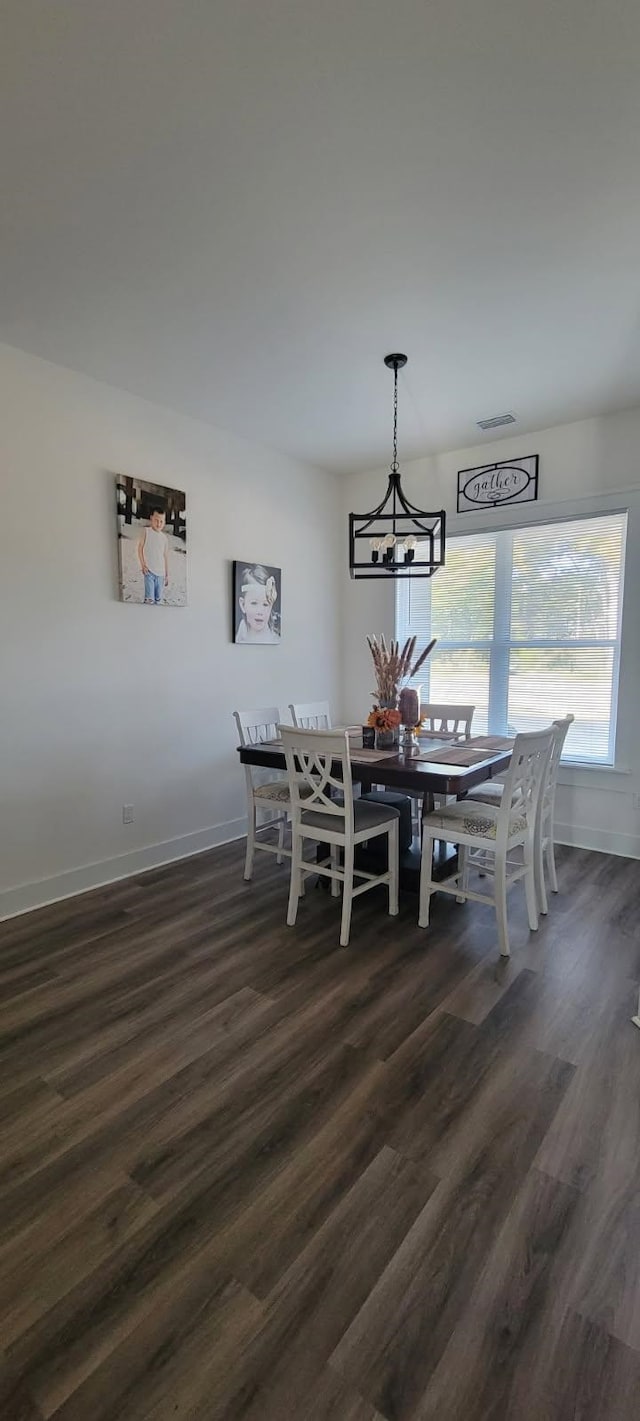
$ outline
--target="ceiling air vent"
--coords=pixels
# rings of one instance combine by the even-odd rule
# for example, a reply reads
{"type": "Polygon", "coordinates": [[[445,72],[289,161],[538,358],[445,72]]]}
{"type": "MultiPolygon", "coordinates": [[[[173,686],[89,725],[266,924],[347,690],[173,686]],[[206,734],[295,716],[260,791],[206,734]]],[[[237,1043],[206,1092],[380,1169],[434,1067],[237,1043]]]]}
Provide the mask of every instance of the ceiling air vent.
{"type": "Polygon", "coordinates": [[[507,425],[511,424],[516,422],[515,416],[511,413],[507,413],[501,415],[481,420],[477,422],[479,428],[485,431],[492,430],[507,425]]]}

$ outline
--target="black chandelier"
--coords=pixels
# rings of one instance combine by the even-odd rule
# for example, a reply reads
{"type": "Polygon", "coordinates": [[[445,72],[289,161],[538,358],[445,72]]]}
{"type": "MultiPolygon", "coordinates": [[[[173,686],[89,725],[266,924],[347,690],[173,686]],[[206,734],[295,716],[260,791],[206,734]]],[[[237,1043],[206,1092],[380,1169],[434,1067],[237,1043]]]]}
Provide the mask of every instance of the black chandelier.
{"type": "Polygon", "coordinates": [[[393,459],[391,464],[387,490],[383,501],[368,514],[349,514],[350,548],[350,572],[352,578],[429,578],[445,562],[445,511],[429,512],[420,510],[407,499],[402,489],[397,452],[398,370],[407,364],[407,355],[391,353],[384,358],[385,365],[394,371],[393,459]]]}

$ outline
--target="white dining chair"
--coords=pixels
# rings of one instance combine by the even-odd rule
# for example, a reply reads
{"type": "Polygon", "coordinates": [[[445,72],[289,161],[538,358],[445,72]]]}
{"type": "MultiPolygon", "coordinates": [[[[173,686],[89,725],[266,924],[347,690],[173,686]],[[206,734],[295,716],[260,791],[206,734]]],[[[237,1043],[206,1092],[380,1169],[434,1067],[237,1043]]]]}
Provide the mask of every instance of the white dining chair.
{"type": "MultiPolygon", "coordinates": [[[[545,865],[552,893],[558,892],[554,847],[555,841],[555,796],[562,753],[569,728],[576,718],[570,713],[552,722],[553,744],[547,770],[547,776],[540,798],[538,820],[536,828],[536,888],[539,911],[544,915],[548,913],[548,903],[545,878],[545,865]]],[[[483,783],[473,790],[473,799],[479,802],[496,805],[501,801],[504,785],[502,779],[483,783]]]]}
{"type": "Polygon", "coordinates": [[[548,910],[548,905],[545,880],[545,862],[552,893],[558,893],[558,885],[555,860],[555,798],[562,752],[568,731],[575,718],[572,713],[553,721],[554,738],[546,780],[540,803],[536,878],[539,904],[541,913],[546,914],[548,910]]]}
{"type": "MultiPolygon", "coordinates": [[[[290,814],[290,798],[288,781],[285,775],[263,781],[264,772],[248,764],[244,765],[247,798],[247,813],[248,827],[244,877],[248,881],[252,878],[255,850],[276,854],[276,863],[281,864],[284,857],[290,858],[290,849],[285,848],[284,841],[286,827],[290,814]],[[277,844],[263,841],[256,836],[261,828],[272,828],[278,826],[277,844]],[[262,824],[258,822],[258,816],[268,814],[268,819],[262,824]]],[[[279,738],[279,725],[283,717],[278,707],[269,707],[243,711],[235,710],[233,714],[237,727],[240,746],[244,747],[279,738]]]]}
{"type": "MultiPolygon", "coordinates": [[[[476,705],[439,703],[421,703],[420,710],[421,734],[452,741],[469,739],[471,734],[471,726],[476,705]]],[[[412,822],[414,834],[420,834],[422,797],[417,791],[409,789],[405,791],[412,800],[412,822]]],[[[447,802],[447,795],[435,795],[434,802],[438,807],[447,802]]]]}
{"type": "Polygon", "coordinates": [[[343,892],[340,935],[340,945],[347,947],[349,940],[353,898],[378,885],[388,885],[388,912],[395,917],[398,912],[399,842],[399,812],[391,807],[354,799],[348,736],[346,731],[317,731],[281,726],[280,731],[285,751],[290,793],[292,846],[290,887],[287,923],[294,926],[305,877],[312,873],[331,879],[331,895],[337,898],[341,883],[343,892]],[[383,834],[388,835],[388,868],[380,874],[366,873],[354,867],[355,846],[383,834]],[[330,845],[330,857],[321,862],[304,858],[304,840],[330,845]],[[363,880],[355,887],[354,879],[363,880]]]}
{"type": "Polygon", "coordinates": [[[470,900],[493,904],[496,913],[500,954],[507,957],[510,953],[506,901],[507,888],[524,877],[529,926],[534,931],[538,926],[536,883],[536,826],[539,801],[543,788],[553,744],[553,729],[546,731],[520,734],[516,737],[500,803],[496,807],[470,798],[447,804],[423,818],[423,841],[420,881],[419,926],[427,927],[429,923],[430,899],[433,892],[442,891],[455,896],[458,902],[470,900]],[[433,842],[442,839],[459,845],[457,871],[442,881],[433,880],[433,842]],[[492,859],[493,896],[469,889],[469,850],[482,850],[483,860],[492,859]],[[510,851],[522,847],[522,860],[509,859],[510,851]]]}
{"type": "Polygon", "coordinates": [[[472,721],[476,705],[436,703],[421,703],[420,710],[421,733],[434,736],[457,740],[470,738],[472,721]]]}
{"type": "Polygon", "coordinates": [[[288,708],[290,712],[294,726],[302,729],[315,730],[332,730],[332,724],[329,701],[319,701],[308,703],[291,703],[288,708]]]}

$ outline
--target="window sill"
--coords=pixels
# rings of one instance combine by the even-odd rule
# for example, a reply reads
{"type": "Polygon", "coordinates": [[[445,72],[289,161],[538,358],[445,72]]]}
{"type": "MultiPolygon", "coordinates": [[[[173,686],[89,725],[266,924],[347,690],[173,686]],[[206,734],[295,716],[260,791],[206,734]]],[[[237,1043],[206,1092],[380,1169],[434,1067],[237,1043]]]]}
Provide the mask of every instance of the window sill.
{"type": "Polygon", "coordinates": [[[626,776],[632,775],[633,771],[630,767],[617,766],[606,762],[572,760],[562,760],[560,766],[560,772],[569,770],[590,771],[595,771],[626,776]]]}

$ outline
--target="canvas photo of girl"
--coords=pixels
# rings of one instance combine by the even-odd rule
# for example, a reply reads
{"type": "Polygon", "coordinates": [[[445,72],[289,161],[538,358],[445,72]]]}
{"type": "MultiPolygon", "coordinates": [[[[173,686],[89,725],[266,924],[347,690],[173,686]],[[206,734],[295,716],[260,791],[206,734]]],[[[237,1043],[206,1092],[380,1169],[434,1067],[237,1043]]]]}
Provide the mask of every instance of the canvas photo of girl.
{"type": "Polygon", "coordinates": [[[233,607],[234,611],[233,638],[236,644],[275,645],[281,641],[281,569],[270,565],[237,561],[233,562],[233,607]]]}

